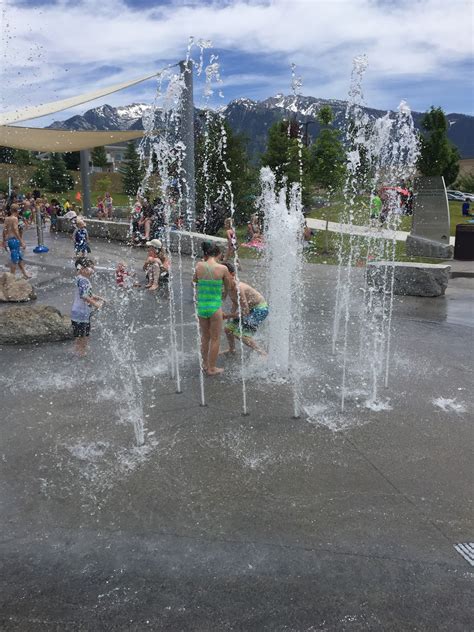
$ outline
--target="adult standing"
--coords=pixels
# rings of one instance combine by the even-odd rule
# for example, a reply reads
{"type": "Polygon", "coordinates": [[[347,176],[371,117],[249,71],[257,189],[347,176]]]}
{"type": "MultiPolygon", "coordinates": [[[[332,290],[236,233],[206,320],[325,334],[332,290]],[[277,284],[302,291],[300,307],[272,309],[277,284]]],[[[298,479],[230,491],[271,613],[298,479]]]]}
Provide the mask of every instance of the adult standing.
{"type": "Polygon", "coordinates": [[[197,299],[197,311],[201,335],[201,350],[203,370],[210,376],[222,373],[223,369],[215,366],[218,358],[223,321],[222,304],[223,290],[230,292],[232,281],[228,269],[217,261],[221,254],[219,247],[211,242],[204,242],[202,246],[203,258],[196,266],[193,281],[196,285],[197,299]]]}

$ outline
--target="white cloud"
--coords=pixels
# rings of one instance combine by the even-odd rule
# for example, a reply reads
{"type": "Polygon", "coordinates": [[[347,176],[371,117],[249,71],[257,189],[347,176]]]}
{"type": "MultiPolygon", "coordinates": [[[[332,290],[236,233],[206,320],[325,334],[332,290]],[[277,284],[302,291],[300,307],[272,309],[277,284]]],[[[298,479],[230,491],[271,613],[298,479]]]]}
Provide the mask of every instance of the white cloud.
{"type": "MultiPolygon", "coordinates": [[[[277,0],[246,2],[241,0],[213,3],[204,1],[191,4],[180,2],[136,10],[117,0],[81,0],[73,4],[62,0],[56,4],[33,8],[8,0],[4,8],[0,58],[2,65],[2,84],[10,87],[8,95],[3,90],[2,105],[4,110],[67,96],[145,73],[184,56],[189,35],[212,40],[215,50],[226,49],[253,55],[257,61],[263,56],[273,56],[277,62],[267,75],[249,65],[241,69],[243,85],[262,84],[262,97],[281,89],[281,72],[294,60],[306,86],[317,96],[345,97],[353,54],[364,52],[368,55],[370,82],[383,84],[389,79],[419,80],[421,92],[426,80],[438,75],[442,82],[444,69],[466,62],[472,55],[468,45],[472,41],[470,0],[421,0],[410,2],[377,3],[372,0],[277,0]],[[120,70],[91,84],[95,69],[103,65],[118,66],[120,70]],[[333,90],[332,94],[318,94],[318,86],[333,90]]],[[[237,85],[238,73],[231,77],[223,77],[225,85],[237,85]]],[[[383,87],[376,92],[383,98],[383,87]]]]}

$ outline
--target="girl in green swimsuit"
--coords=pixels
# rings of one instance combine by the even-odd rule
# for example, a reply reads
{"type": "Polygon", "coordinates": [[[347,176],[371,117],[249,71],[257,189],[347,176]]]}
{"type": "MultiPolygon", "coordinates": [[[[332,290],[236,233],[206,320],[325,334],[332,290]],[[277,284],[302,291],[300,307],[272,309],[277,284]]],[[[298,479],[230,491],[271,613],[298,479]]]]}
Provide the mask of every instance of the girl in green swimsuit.
{"type": "Polygon", "coordinates": [[[231,279],[227,268],[216,260],[221,254],[219,247],[211,242],[204,242],[202,246],[203,258],[196,266],[193,281],[196,285],[197,303],[197,311],[201,334],[201,349],[203,369],[209,375],[221,374],[224,370],[215,366],[219,352],[220,341],[223,319],[221,306],[224,287],[227,292],[231,286],[231,279]]]}

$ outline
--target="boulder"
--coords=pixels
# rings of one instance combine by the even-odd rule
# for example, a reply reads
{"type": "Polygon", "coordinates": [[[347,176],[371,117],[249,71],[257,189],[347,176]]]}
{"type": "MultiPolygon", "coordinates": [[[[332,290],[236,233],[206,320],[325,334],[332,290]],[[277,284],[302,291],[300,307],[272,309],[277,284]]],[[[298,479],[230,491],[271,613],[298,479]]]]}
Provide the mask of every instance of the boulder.
{"type": "Polygon", "coordinates": [[[376,287],[381,290],[384,285],[384,278],[389,280],[386,282],[387,290],[390,291],[390,286],[391,268],[394,267],[394,294],[427,297],[435,297],[443,295],[447,287],[450,273],[450,265],[404,262],[397,262],[395,263],[383,261],[368,263],[366,272],[368,284],[376,287]]]}
{"type": "Polygon", "coordinates": [[[447,243],[442,243],[438,241],[425,238],[415,235],[410,235],[407,236],[405,247],[407,256],[432,258],[451,259],[453,258],[454,250],[454,246],[447,243]]]}
{"type": "Polygon", "coordinates": [[[35,299],[36,295],[32,286],[28,281],[22,278],[18,278],[13,274],[7,272],[0,275],[0,302],[26,302],[35,299]]]}
{"type": "Polygon", "coordinates": [[[72,338],[72,331],[70,318],[65,317],[54,307],[40,305],[42,306],[19,306],[11,307],[0,310],[0,344],[27,344],[41,342],[59,341],[72,338]]]}

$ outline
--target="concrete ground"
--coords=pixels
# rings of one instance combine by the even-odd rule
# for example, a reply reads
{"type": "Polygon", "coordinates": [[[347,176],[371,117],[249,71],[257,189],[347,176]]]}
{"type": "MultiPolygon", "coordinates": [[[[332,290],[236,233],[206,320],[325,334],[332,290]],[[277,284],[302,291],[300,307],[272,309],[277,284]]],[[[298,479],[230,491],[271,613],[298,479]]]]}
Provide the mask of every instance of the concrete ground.
{"type": "MultiPolygon", "coordinates": [[[[93,243],[99,270],[93,286],[110,300],[107,307],[94,318],[89,357],[81,361],[71,355],[71,343],[1,348],[0,630],[30,632],[124,630],[267,631],[464,631],[472,629],[472,568],[453,545],[473,541],[472,511],[473,371],[472,359],[474,279],[451,279],[445,298],[395,297],[390,382],[373,405],[365,365],[366,353],[357,340],[355,318],[351,317],[349,393],[344,414],[340,412],[341,350],[330,353],[336,269],[330,266],[305,266],[304,344],[296,356],[302,416],[294,420],[292,384],[266,375],[265,362],[245,352],[244,363],[249,414],[243,417],[240,358],[222,360],[223,377],[204,379],[207,407],[200,406],[200,388],[188,258],[183,261],[183,319],[178,314],[177,337],[180,352],[181,395],[169,370],[169,312],[167,298],[136,290],[125,297],[114,289],[112,268],[121,257],[138,267],[145,253],[115,244],[93,243]],[[146,443],[137,448],[136,437],[142,432],[146,443]]],[[[59,236],[49,241],[51,253],[26,259],[47,264],[37,269],[38,301],[69,310],[74,289],[70,260],[72,249],[70,238],[59,236]]],[[[244,260],[242,276],[262,288],[262,265],[244,260]]],[[[181,304],[179,284],[175,277],[174,293],[181,304]]],[[[363,279],[355,269],[356,286],[363,279]]]]}

